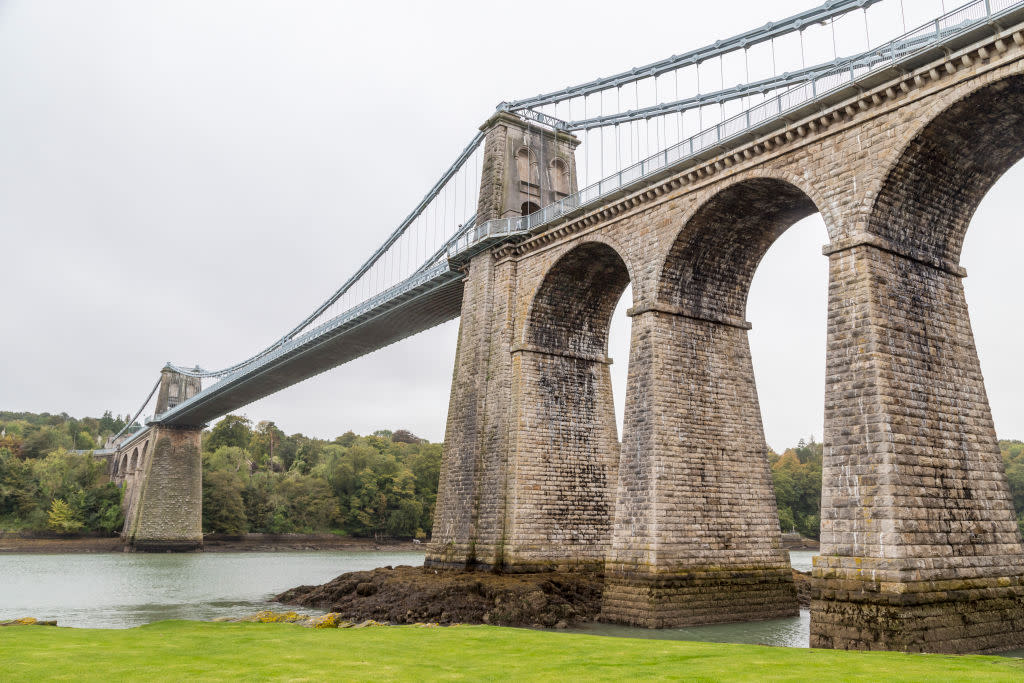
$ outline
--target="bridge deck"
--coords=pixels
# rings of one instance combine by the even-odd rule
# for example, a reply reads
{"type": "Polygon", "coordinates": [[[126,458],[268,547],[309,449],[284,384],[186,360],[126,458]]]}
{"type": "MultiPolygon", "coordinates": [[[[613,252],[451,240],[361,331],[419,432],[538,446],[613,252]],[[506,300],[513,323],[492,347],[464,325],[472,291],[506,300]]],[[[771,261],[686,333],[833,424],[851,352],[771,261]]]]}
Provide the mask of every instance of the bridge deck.
{"type": "MultiPolygon", "coordinates": [[[[756,118],[753,109],[721,124],[536,212],[526,216],[484,222],[460,233],[452,240],[447,262],[441,261],[378,296],[276,348],[155,419],[151,423],[181,426],[197,426],[308,378],[454,318],[461,314],[462,275],[455,270],[474,254],[504,242],[524,240],[589,211],[593,211],[655,183],[770,134],[791,128],[793,123],[852,97],[865,90],[933,61],[949,51],[963,48],[991,33],[994,26],[1006,26],[1024,22],[1024,6],[1019,2],[993,0],[991,5],[976,2],[983,16],[968,16],[947,27],[935,23],[935,32],[905,37],[873,50],[878,59],[866,72],[858,73],[850,66],[849,77],[831,81],[828,89],[805,85],[806,95],[795,93],[780,96],[774,108],[761,104],[756,118]]],[[[853,61],[863,61],[866,55],[858,55],[853,61]]]]}
{"type": "Polygon", "coordinates": [[[297,338],[255,363],[238,371],[160,416],[154,423],[177,426],[197,426],[316,375],[459,316],[461,310],[463,274],[448,269],[447,264],[440,264],[416,280],[404,283],[378,304],[345,314],[297,338]]]}

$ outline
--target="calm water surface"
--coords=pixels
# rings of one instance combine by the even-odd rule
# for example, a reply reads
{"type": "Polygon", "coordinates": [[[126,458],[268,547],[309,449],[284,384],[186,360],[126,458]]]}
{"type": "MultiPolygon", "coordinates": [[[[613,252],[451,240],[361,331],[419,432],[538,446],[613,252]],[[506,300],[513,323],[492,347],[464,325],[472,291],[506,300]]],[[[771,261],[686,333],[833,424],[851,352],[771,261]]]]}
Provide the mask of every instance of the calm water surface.
{"type": "MultiPolygon", "coordinates": [[[[302,552],[158,554],[0,554],[0,621],[29,615],[42,619],[56,619],[60,625],[99,628],[126,628],[165,619],[207,620],[225,616],[240,616],[278,605],[271,602],[272,596],[296,585],[323,583],[344,572],[363,570],[390,565],[421,565],[423,552],[386,552],[320,551],[302,552]]],[[[633,637],[772,644],[807,647],[809,617],[805,611],[800,617],[766,622],[652,631],[604,624],[587,625],[579,631],[633,637]]],[[[793,551],[790,558],[795,568],[809,570],[814,551],[793,551]]]]}
{"type": "Polygon", "coordinates": [[[240,616],[268,608],[273,595],[299,585],[324,583],[344,572],[364,570],[390,565],[422,565],[423,552],[378,552],[320,551],[316,552],[274,552],[159,554],[127,553],[81,554],[0,554],[0,621],[29,615],[41,619],[56,619],[61,626],[104,628],[126,628],[166,619],[208,620],[223,616],[240,616]]]}
{"type": "MultiPolygon", "coordinates": [[[[701,626],[673,629],[645,629],[601,623],[584,624],[570,629],[575,632],[613,636],[650,639],[753,644],[806,648],[809,644],[809,633],[810,619],[808,610],[802,608],[799,616],[758,622],[701,626]]],[[[790,562],[794,568],[801,571],[810,571],[816,551],[790,550],[790,562]]]]}
{"type": "MultiPolygon", "coordinates": [[[[342,573],[392,565],[422,565],[423,552],[391,552],[320,551],[316,552],[272,552],[169,554],[0,554],[0,621],[26,616],[56,620],[63,626],[102,628],[126,628],[166,619],[208,620],[226,616],[241,616],[282,605],[270,602],[273,595],[299,585],[324,583],[342,573]]],[[[759,622],[654,630],[593,623],[570,629],[575,632],[639,638],[759,644],[807,648],[809,640],[809,613],[803,609],[798,617],[759,622]]],[[[790,560],[795,569],[809,571],[815,551],[790,551],[790,560]]]]}

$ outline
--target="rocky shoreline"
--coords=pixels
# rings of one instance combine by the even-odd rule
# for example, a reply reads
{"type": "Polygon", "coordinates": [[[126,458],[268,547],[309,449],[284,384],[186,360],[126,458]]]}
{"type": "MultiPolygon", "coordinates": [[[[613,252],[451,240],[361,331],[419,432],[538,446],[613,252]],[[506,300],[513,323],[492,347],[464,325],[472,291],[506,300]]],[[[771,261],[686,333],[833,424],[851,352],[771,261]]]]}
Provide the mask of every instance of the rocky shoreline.
{"type": "Polygon", "coordinates": [[[444,625],[459,623],[563,628],[569,624],[594,620],[600,611],[603,577],[597,574],[582,572],[567,573],[511,574],[465,571],[434,571],[422,567],[400,566],[344,574],[321,586],[299,586],[274,597],[279,602],[316,608],[340,615],[345,621],[360,622],[368,620],[395,624],[436,623],[444,625]]]}
{"type": "MultiPolygon", "coordinates": [[[[347,622],[356,623],[369,621],[394,624],[437,623],[443,625],[458,623],[530,627],[563,628],[578,623],[596,620],[600,612],[603,587],[603,575],[584,572],[551,572],[532,574],[505,574],[465,571],[435,571],[421,567],[399,566],[343,574],[321,586],[298,586],[274,597],[278,602],[324,610],[347,622]]],[[[793,570],[800,607],[810,607],[810,574],[793,570]]]]}

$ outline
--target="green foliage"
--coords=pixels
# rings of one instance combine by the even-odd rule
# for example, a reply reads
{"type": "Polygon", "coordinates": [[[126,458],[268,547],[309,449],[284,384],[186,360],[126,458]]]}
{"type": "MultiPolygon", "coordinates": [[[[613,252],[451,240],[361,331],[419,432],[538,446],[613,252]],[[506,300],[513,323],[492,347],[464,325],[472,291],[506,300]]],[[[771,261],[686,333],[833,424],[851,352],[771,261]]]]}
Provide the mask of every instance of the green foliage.
{"type": "MultiPolygon", "coordinates": [[[[63,533],[82,531],[118,532],[123,525],[120,489],[105,480],[105,462],[88,454],[80,454],[59,448],[39,457],[27,454],[20,458],[7,448],[1,448],[0,453],[0,528],[16,530],[57,530],[63,533]]],[[[85,419],[77,424],[89,426],[85,419]]]]}
{"type": "Polygon", "coordinates": [[[440,468],[441,446],[419,439],[406,430],[379,430],[374,436],[360,437],[349,431],[331,443],[297,434],[288,436],[271,421],[259,422],[254,429],[246,418],[229,416],[213,427],[204,440],[204,530],[237,533],[237,529],[266,533],[296,533],[341,532],[359,536],[424,538],[431,528],[440,468]]]}
{"type": "Polygon", "coordinates": [[[108,482],[78,492],[73,496],[74,505],[78,515],[84,520],[84,528],[91,531],[100,531],[110,534],[114,534],[120,531],[125,523],[122,508],[122,492],[115,484],[108,482]]]}
{"type": "Polygon", "coordinates": [[[808,444],[802,438],[797,447],[788,449],[781,455],[770,452],[769,457],[781,528],[783,532],[795,531],[806,537],[818,539],[820,535],[820,510],[823,446],[812,438],[808,444]]]}
{"type": "Polygon", "coordinates": [[[206,435],[203,446],[204,450],[214,451],[219,448],[224,446],[242,449],[248,449],[252,437],[251,422],[246,418],[233,415],[228,415],[215,425],[213,429],[206,435]]]}
{"type": "Polygon", "coordinates": [[[50,529],[62,533],[72,533],[81,530],[84,525],[70,505],[63,500],[58,498],[52,501],[48,515],[48,520],[47,524],[50,529]]]}
{"type": "Polygon", "coordinates": [[[0,411],[0,447],[22,458],[40,458],[58,448],[88,450],[97,448],[98,444],[124,427],[126,418],[115,417],[107,410],[100,419],[90,417],[75,419],[64,413],[59,414],[0,411]]]}
{"type": "Polygon", "coordinates": [[[239,477],[233,472],[222,470],[204,471],[203,486],[202,524],[204,532],[239,534],[245,533],[247,528],[245,512],[242,496],[243,484],[239,477]]]}

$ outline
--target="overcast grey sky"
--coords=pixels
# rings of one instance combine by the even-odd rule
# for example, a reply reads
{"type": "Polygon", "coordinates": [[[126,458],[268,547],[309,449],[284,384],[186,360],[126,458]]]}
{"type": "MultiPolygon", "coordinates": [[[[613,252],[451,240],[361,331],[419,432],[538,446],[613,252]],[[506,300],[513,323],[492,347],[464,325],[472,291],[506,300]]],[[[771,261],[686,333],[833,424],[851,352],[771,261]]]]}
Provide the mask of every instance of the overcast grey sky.
{"type": "MultiPolygon", "coordinates": [[[[286,1],[94,1],[0,0],[0,409],[96,414],[134,411],[165,361],[221,368],[260,349],[289,329],[347,277],[409,211],[499,102],[582,82],[702,45],[811,7],[815,0],[729,1],[716,3],[600,2],[449,3],[286,1]]],[[[769,445],[781,449],[822,430],[827,263],[819,250],[827,237],[818,217],[797,224],[775,244],[756,275],[749,303],[751,342],[769,445]]],[[[443,437],[458,322],[452,322],[288,389],[241,410],[252,419],[274,419],[284,430],[329,438],[343,432],[405,427],[436,441],[443,437]]],[[[1017,165],[990,193],[975,219],[964,250],[968,298],[998,432],[1005,437],[1024,437],[1019,301],[1020,204],[1024,167],[1017,165]]],[[[610,342],[620,403],[628,355],[628,322],[620,310],[610,342]]]]}

